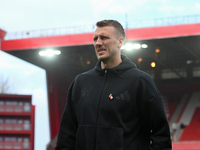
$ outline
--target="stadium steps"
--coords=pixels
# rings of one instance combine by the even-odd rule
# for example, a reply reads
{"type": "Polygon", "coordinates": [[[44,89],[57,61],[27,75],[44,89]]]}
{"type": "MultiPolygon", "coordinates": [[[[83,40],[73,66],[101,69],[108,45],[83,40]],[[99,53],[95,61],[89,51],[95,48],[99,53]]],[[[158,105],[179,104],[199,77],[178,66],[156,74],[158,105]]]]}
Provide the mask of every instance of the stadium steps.
{"type": "MultiPolygon", "coordinates": [[[[185,129],[184,127],[189,126],[195,111],[196,108],[199,107],[200,107],[200,100],[199,102],[200,96],[200,92],[193,92],[189,100],[186,104],[186,105],[183,110],[183,113],[182,111],[180,118],[179,116],[178,122],[180,126],[178,127],[180,127],[176,132],[174,135],[174,137],[173,141],[177,141],[180,140],[183,133],[185,129]]],[[[191,127],[187,127],[189,128],[191,127]]]]}
{"type": "Polygon", "coordinates": [[[193,116],[189,126],[185,126],[184,130],[179,140],[180,141],[200,141],[200,107],[199,107],[197,108],[196,109],[196,110],[193,116]]]}
{"type": "Polygon", "coordinates": [[[170,120],[169,121],[170,126],[172,123],[177,122],[178,118],[181,113],[181,112],[183,109],[189,97],[189,94],[184,94],[181,99],[177,105],[177,106],[170,120]]]}
{"type": "Polygon", "coordinates": [[[200,92],[194,92],[191,97],[181,117],[179,122],[185,125],[186,126],[187,124],[187,126],[189,125],[193,115],[194,115],[194,114],[196,107],[197,107],[199,106],[200,108],[200,100],[199,102],[200,96],[200,92]]]}
{"type": "Polygon", "coordinates": [[[166,114],[167,116],[167,118],[169,121],[174,112],[177,106],[177,101],[170,102],[165,95],[164,97],[163,95],[163,100],[166,114]]]}
{"type": "Polygon", "coordinates": [[[190,94],[184,94],[179,102],[175,111],[169,122],[170,126],[170,130],[173,137],[173,141],[178,141],[179,138],[182,132],[182,128],[180,128],[180,123],[179,125],[178,120],[180,120],[180,118],[183,112],[185,107],[186,107],[190,97],[190,94]]]}

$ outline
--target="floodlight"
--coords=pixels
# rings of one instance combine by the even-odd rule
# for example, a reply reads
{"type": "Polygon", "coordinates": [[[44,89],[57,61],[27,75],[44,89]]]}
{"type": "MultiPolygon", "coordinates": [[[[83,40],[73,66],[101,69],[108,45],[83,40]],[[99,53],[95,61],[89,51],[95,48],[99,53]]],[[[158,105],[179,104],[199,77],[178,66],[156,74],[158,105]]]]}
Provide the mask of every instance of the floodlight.
{"type": "Polygon", "coordinates": [[[61,51],[59,50],[54,50],[54,54],[56,55],[60,55],[61,53],[61,51]]]}
{"type": "Polygon", "coordinates": [[[46,56],[53,56],[54,55],[54,51],[52,49],[48,49],[47,51],[46,49],[46,56]]]}
{"type": "Polygon", "coordinates": [[[39,52],[39,55],[42,56],[46,56],[51,57],[55,55],[60,55],[61,53],[61,51],[60,50],[46,49],[48,50],[43,50],[39,52]]]}
{"type": "Polygon", "coordinates": [[[146,44],[142,44],[141,47],[143,48],[147,48],[149,46],[146,44]]]}
{"type": "Polygon", "coordinates": [[[130,51],[134,49],[146,48],[149,46],[146,44],[137,44],[127,43],[120,48],[123,50],[125,50],[130,51]]]}
{"type": "Polygon", "coordinates": [[[161,52],[160,51],[160,49],[158,48],[154,51],[157,53],[161,52]]]}
{"type": "Polygon", "coordinates": [[[133,49],[140,49],[141,47],[141,45],[139,44],[133,44],[133,49]]]}
{"type": "Polygon", "coordinates": [[[155,62],[151,62],[151,67],[154,68],[156,67],[156,63],[155,62]]]}
{"type": "Polygon", "coordinates": [[[45,56],[46,54],[46,52],[44,51],[40,51],[39,54],[41,56],[45,56]]]}
{"type": "Polygon", "coordinates": [[[138,58],[138,62],[142,62],[143,59],[142,58],[138,58]]]}
{"type": "Polygon", "coordinates": [[[130,43],[128,43],[125,45],[125,49],[128,51],[133,50],[134,49],[134,45],[130,43]]]}

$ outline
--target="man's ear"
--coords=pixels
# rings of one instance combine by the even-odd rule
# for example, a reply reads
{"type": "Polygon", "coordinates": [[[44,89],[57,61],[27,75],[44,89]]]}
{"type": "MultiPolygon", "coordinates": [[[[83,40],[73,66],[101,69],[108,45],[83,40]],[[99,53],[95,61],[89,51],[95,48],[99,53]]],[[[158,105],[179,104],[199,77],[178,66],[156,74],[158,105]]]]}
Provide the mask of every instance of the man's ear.
{"type": "Polygon", "coordinates": [[[124,39],[125,38],[121,37],[117,40],[119,40],[118,44],[118,48],[121,48],[124,43],[124,39]]]}

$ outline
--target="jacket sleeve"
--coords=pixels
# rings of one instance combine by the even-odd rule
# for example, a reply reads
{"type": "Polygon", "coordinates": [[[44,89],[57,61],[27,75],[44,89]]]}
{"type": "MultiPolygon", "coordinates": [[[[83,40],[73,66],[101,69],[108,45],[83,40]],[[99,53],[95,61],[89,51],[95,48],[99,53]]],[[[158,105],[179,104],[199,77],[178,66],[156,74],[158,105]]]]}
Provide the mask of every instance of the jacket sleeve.
{"type": "Polygon", "coordinates": [[[149,76],[145,76],[140,79],[140,86],[139,90],[141,103],[142,103],[141,108],[145,123],[145,127],[147,131],[147,134],[151,135],[150,136],[150,142],[149,149],[152,150],[171,150],[171,139],[169,126],[165,111],[165,110],[162,97],[155,84],[153,80],[149,76]]]}
{"type": "Polygon", "coordinates": [[[72,99],[72,92],[73,82],[68,91],[68,92],[66,105],[64,110],[60,125],[60,129],[59,130],[57,144],[55,150],[75,150],[75,146],[76,134],[78,125],[76,117],[74,110],[72,99]]]}

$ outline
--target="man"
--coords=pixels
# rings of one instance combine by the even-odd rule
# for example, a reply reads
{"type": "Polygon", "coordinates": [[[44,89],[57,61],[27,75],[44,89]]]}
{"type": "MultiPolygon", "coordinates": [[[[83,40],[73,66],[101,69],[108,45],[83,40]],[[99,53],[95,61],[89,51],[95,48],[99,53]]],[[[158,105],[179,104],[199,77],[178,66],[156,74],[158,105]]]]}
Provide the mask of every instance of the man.
{"type": "Polygon", "coordinates": [[[112,20],[103,20],[96,23],[97,28],[93,38],[96,55],[99,61],[94,69],[77,76],[73,82],[68,92],[67,102],[60,125],[56,150],[171,150],[171,144],[169,128],[161,96],[155,84],[149,75],[137,69],[135,64],[130,61],[126,56],[121,55],[120,49],[124,42],[125,34],[123,27],[119,22],[112,20]]]}

